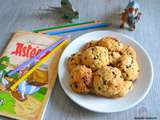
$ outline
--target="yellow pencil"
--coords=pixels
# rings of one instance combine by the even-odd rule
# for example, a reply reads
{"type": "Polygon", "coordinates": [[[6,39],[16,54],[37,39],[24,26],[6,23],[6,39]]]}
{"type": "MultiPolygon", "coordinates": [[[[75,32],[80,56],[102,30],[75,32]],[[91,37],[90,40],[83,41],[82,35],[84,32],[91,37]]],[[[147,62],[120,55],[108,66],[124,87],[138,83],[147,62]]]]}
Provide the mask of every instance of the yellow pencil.
{"type": "Polygon", "coordinates": [[[13,84],[10,88],[13,92],[14,91],[20,83],[21,82],[24,80],[30,75],[42,64],[52,56],[50,55],[52,55],[60,48],[64,45],[67,44],[67,40],[65,40],[56,47],[49,53],[47,54],[49,55],[47,55],[43,58],[36,64],[25,74],[13,84]]]}

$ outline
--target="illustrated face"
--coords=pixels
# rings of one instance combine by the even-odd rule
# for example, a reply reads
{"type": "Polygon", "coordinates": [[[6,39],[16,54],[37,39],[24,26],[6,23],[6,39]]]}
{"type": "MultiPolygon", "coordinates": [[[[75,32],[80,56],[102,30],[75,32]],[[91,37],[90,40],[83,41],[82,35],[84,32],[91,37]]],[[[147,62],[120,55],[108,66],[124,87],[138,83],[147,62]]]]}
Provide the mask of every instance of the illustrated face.
{"type": "Polygon", "coordinates": [[[128,12],[131,14],[136,14],[138,12],[138,8],[134,9],[135,8],[128,8],[128,12]]]}
{"type": "Polygon", "coordinates": [[[128,12],[132,14],[134,14],[134,8],[128,8],[128,12]]]}

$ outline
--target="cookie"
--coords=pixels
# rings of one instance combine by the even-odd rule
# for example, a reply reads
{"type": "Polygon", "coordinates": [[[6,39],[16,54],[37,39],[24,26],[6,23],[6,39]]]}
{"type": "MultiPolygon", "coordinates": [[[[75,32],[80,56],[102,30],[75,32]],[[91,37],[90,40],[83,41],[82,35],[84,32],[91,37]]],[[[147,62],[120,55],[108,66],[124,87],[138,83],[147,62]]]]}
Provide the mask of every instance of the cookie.
{"type": "Polygon", "coordinates": [[[79,65],[74,68],[72,70],[70,74],[71,78],[70,83],[70,85],[73,91],[78,93],[85,94],[89,93],[90,89],[92,86],[92,71],[89,67],[88,69],[85,65],[79,65]]]}
{"type": "Polygon", "coordinates": [[[131,81],[124,81],[120,84],[119,89],[120,87],[120,92],[118,93],[116,97],[121,97],[127,95],[129,92],[130,91],[133,89],[133,82],[131,81]]]}
{"type": "Polygon", "coordinates": [[[93,87],[95,91],[96,95],[98,95],[106,97],[113,97],[118,96],[116,95],[120,93],[120,86],[123,81],[123,78],[121,76],[121,72],[118,68],[114,67],[106,66],[104,67],[103,67],[95,72],[94,76],[93,77],[93,87]]]}
{"type": "Polygon", "coordinates": [[[123,78],[126,80],[130,81],[134,81],[138,78],[139,72],[139,66],[136,60],[132,57],[127,55],[123,55],[120,59],[117,64],[117,67],[121,70],[123,78]]]}
{"type": "Polygon", "coordinates": [[[109,52],[109,64],[113,66],[116,66],[117,61],[118,61],[121,56],[119,52],[109,52]]]}
{"type": "Polygon", "coordinates": [[[107,48],[108,50],[114,52],[112,51],[118,52],[122,51],[123,47],[123,44],[120,42],[115,38],[109,36],[102,38],[99,42],[98,40],[98,44],[97,42],[98,46],[102,46],[107,48]]]}
{"type": "Polygon", "coordinates": [[[82,64],[83,64],[90,68],[94,71],[100,68],[109,64],[108,52],[107,48],[102,47],[98,46],[94,46],[96,47],[91,47],[82,52],[82,58],[81,56],[82,64]]]}
{"type": "Polygon", "coordinates": [[[81,51],[83,51],[91,47],[97,46],[97,41],[93,40],[84,45],[81,49],[81,51]]]}
{"type": "Polygon", "coordinates": [[[81,53],[82,52],[78,52],[76,53],[71,55],[71,58],[70,56],[67,62],[68,68],[70,72],[74,67],[76,67],[78,64],[79,66],[81,59],[80,61],[81,53]]]}
{"type": "Polygon", "coordinates": [[[106,96],[105,97],[113,98],[126,96],[129,92],[130,91],[133,89],[133,83],[130,81],[124,81],[118,82],[110,81],[109,84],[107,91],[107,94],[105,94],[106,96]]]}
{"type": "Polygon", "coordinates": [[[136,59],[136,52],[132,47],[128,45],[124,45],[123,50],[121,52],[122,55],[126,55],[130,56],[135,59],[136,59]]]}

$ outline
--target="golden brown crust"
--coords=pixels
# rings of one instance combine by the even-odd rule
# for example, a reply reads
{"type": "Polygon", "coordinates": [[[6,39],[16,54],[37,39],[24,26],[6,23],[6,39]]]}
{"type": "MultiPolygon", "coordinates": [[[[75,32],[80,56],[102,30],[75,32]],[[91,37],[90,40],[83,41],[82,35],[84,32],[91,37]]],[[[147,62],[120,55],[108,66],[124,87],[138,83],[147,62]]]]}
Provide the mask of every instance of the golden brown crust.
{"type": "Polygon", "coordinates": [[[81,52],[77,52],[77,53],[71,55],[71,58],[70,56],[67,62],[67,65],[70,72],[71,72],[72,69],[81,63],[81,52]]]}
{"type": "Polygon", "coordinates": [[[99,96],[101,96],[109,98],[121,97],[127,95],[132,88],[133,90],[133,82],[138,78],[139,72],[139,66],[137,62],[136,56],[136,52],[131,46],[120,43],[117,39],[113,38],[114,37],[107,36],[98,41],[92,41],[83,46],[80,51],[82,51],[74,54],[68,59],[68,70],[69,68],[71,78],[70,83],[72,90],[77,93],[84,94],[91,94],[99,96]]]}
{"type": "Polygon", "coordinates": [[[107,48],[96,46],[95,47],[91,47],[84,51],[82,54],[81,61],[82,59],[82,64],[87,65],[85,66],[89,67],[94,71],[100,68],[109,64],[108,52],[107,48]]]}
{"type": "Polygon", "coordinates": [[[89,42],[84,45],[81,49],[81,51],[83,51],[91,47],[93,47],[97,46],[97,41],[93,40],[89,42]]]}
{"type": "Polygon", "coordinates": [[[117,39],[110,36],[106,36],[108,37],[105,37],[98,41],[98,45],[101,46],[106,47],[109,51],[113,51],[118,52],[122,51],[123,47],[123,44],[117,40],[117,39]]]}
{"type": "Polygon", "coordinates": [[[116,66],[117,62],[121,56],[119,52],[109,52],[109,64],[113,66],[116,66]]]}
{"type": "Polygon", "coordinates": [[[133,49],[134,48],[128,45],[124,45],[123,50],[121,52],[122,55],[127,55],[133,58],[134,59],[136,59],[136,51],[133,49]]]}
{"type": "Polygon", "coordinates": [[[113,97],[117,95],[120,91],[120,86],[123,81],[123,78],[121,76],[121,72],[118,68],[114,67],[111,67],[107,66],[102,68],[97,71],[96,72],[93,78],[93,86],[95,90],[95,92],[98,96],[99,95],[106,97],[113,97]]]}
{"type": "Polygon", "coordinates": [[[81,65],[79,65],[75,67],[71,72],[71,78],[70,83],[72,90],[78,93],[80,93],[85,94],[89,92],[91,87],[92,87],[92,71],[91,69],[86,67],[87,66],[81,65]]]}
{"type": "Polygon", "coordinates": [[[123,76],[125,80],[131,81],[135,81],[138,77],[139,73],[139,66],[136,60],[131,57],[132,56],[125,55],[121,57],[117,65],[117,67],[121,70],[122,74],[122,76],[123,76]]]}

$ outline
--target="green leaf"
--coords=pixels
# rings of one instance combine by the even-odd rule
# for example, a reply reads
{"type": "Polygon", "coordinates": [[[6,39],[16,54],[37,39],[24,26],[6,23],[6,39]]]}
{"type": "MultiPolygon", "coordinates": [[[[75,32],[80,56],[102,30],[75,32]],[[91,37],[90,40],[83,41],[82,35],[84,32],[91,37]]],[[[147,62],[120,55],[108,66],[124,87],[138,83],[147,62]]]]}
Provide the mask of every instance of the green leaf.
{"type": "Polygon", "coordinates": [[[0,64],[0,70],[4,70],[7,66],[0,64]]]}
{"type": "Polygon", "coordinates": [[[0,63],[4,61],[9,62],[9,57],[7,56],[2,57],[0,59],[0,63]]]}
{"type": "Polygon", "coordinates": [[[40,87],[40,90],[33,94],[31,95],[34,97],[38,100],[41,101],[43,101],[45,97],[45,95],[47,92],[47,88],[46,87],[42,87],[41,89],[40,87]]]}

